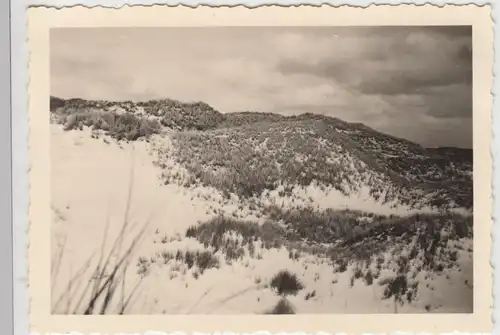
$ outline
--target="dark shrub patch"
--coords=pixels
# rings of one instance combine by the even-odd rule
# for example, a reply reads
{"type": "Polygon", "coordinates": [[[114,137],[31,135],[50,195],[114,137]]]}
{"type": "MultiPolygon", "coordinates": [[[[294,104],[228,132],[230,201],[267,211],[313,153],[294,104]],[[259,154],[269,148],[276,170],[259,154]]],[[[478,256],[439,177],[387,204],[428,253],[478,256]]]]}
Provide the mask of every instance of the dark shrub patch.
{"type": "Polygon", "coordinates": [[[293,307],[290,303],[286,298],[281,298],[276,305],[268,314],[295,314],[293,307]]]}
{"type": "MultiPolygon", "coordinates": [[[[407,294],[409,291],[408,282],[406,276],[402,275],[398,275],[398,276],[389,281],[384,291],[383,295],[383,299],[388,299],[393,297],[396,302],[403,304],[404,300],[403,299],[404,297],[408,298],[407,294]]],[[[413,296],[411,293],[410,297],[413,298],[413,296]]]]}
{"type": "Polygon", "coordinates": [[[369,268],[365,274],[365,281],[367,285],[372,285],[374,277],[370,269],[369,268]]]}
{"type": "Polygon", "coordinates": [[[282,229],[272,222],[268,222],[260,225],[256,222],[239,220],[222,216],[216,216],[210,220],[199,225],[188,228],[186,232],[186,237],[195,238],[206,247],[211,247],[216,251],[222,252],[226,257],[228,261],[240,259],[245,253],[244,247],[248,247],[249,255],[252,257],[256,256],[254,242],[260,240],[267,246],[272,246],[277,247],[281,246],[284,233],[282,229]],[[243,239],[240,244],[239,239],[234,239],[225,237],[226,234],[240,234],[243,239]]]}
{"type": "Polygon", "coordinates": [[[202,273],[203,271],[210,268],[215,268],[219,266],[219,262],[218,258],[213,255],[208,251],[202,251],[204,252],[197,251],[195,258],[196,262],[196,264],[202,273]]]}
{"type": "Polygon", "coordinates": [[[295,295],[305,287],[302,284],[299,280],[296,274],[293,274],[285,270],[280,272],[274,276],[270,284],[273,289],[276,290],[279,295],[295,295]]]}

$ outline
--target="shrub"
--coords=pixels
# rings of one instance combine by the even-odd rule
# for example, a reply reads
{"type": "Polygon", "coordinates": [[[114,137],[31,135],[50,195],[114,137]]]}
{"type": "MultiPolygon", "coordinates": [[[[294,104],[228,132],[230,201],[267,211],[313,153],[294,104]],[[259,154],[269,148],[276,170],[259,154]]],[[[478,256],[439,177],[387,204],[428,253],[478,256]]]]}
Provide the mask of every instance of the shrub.
{"type": "Polygon", "coordinates": [[[342,273],[346,271],[347,271],[348,263],[348,262],[346,259],[342,258],[337,258],[339,259],[335,259],[336,269],[336,271],[342,273]]]}
{"type": "Polygon", "coordinates": [[[268,222],[262,225],[252,221],[246,221],[220,216],[216,216],[208,221],[195,226],[189,227],[186,232],[186,237],[195,238],[207,247],[211,247],[216,251],[222,252],[228,260],[235,260],[244,256],[245,252],[243,246],[248,245],[249,255],[254,258],[256,249],[253,241],[261,240],[266,244],[278,246],[283,234],[282,230],[274,223],[268,222]],[[242,245],[240,245],[238,240],[229,239],[225,238],[226,234],[236,234],[242,237],[242,245]]]}
{"type": "Polygon", "coordinates": [[[454,228],[454,232],[458,238],[470,237],[472,234],[472,222],[467,220],[459,219],[455,221],[454,228]]]}
{"type": "Polygon", "coordinates": [[[275,306],[269,313],[270,314],[295,314],[294,308],[291,304],[287,299],[283,297],[278,302],[275,306]]]}
{"type": "Polygon", "coordinates": [[[414,285],[410,291],[407,279],[405,275],[399,275],[394,278],[388,282],[387,286],[385,287],[383,295],[383,299],[388,299],[392,297],[394,299],[395,311],[397,311],[397,303],[404,304],[404,298],[409,299],[409,303],[414,297],[414,293],[406,294],[409,292],[416,292],[416,287],[418,286],[418,282],[414,285]]]}
{"type": "Polygon", "coordinates": [[[193,253],[194,252],[186,251],[185,255],[184,260],[189,270],[195,263],[195,257],[193,253]]]}
{"type": "Polygon", "coordinates": [[[355,270],[353,275],[355,279],[358,279],[362,277],[363,275],[363,273],[360,267],[357,267],[355,270]]]}
{"type": "Polygon", "coordinates": [[[55,97],[51,96],[50,99],[50,111],[54,112],[55,111],[59,108],[64,106],[66,102],[62,99],[55,97]]]}
{"type": "Polygon", "coordinates": [[[51,101],[51,110],[59,123],[65,124],[65,130],[80,129],[84,126],[92,127],[95,130],[103,130],[108,135],[118,140],[125,140],[134,141],[142,137],[147,138],[153,134],[159,133],[161,129],[160,123],[155,119],[151,119],[129,112],[121,114],[111,111],[107,111],[98,106],[100,105],[90,101],[64,101],[60,99],[54,98],[51,101]]]}
{"type": "Polygon", "coordinates": [[[286,296],[287,295],[295,295],[305,287],[302,284],[299,280],[296,274],[292,274],[286,270],[285,271],[281,271],[272,278],[270,286],[280,295],[286,296]]]}
{"type": "Polygon", "coordinates": [[[374,277],[370,269],[369,268],[365,274],[365,281],[367,285],[372,285],[374,277]]]}
{"type": "Polygon", "coordinates": [[[204,251],[202,252],[198,251],[196,254],[196,264],[200,270],[200,272],[204,272],[206,269],[213,268],[217,268],[219,265],[219,259],[213,255],[208,251],[204,251]]]}

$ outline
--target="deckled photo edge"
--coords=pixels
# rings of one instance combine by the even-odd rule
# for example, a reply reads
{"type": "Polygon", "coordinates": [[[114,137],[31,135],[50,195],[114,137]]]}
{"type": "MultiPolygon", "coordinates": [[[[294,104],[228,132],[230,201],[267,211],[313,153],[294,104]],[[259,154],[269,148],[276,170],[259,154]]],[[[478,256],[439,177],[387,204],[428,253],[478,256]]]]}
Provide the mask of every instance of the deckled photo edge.
{"type": "Polygon", "coordinates": [[[491,332],[492,299],[490,258],[491,254],[492,198],[491,130],[491,115],[492,98],[490,92],[493,79],[493,27],[489,6],[479,7],[475,5],[438,7],[430,5],[421,6],[405,5],[401,6],[371,6],[366,8],[342,7],[259,7],[252,9],[244,7],[223,8],[203,7],[192,8],[156,6],[150,7],[134,6],[112,9],[95,7],[91,9],[77,7],[60,9],[29,8],[28,14],[30,62],[29,66],[30,168],[29,284],[30,288],[30,325],[32,332],[41,334],[73,331],[81,333],[145,332],[153,328],[187,332],[198,331],[209,332],[229,330],[237,332],[253,332],[263,329],[272,332],[297,330],[311,332],[323,330],[333,333],[339,331],[347,333],[388,332],[400,330],[416,332],[431,330],[435,332],[462,331],[491,332]],[[474,313],[467,315],[456,314],[430,315],[363,315],[363,322],[359,322],[360,315],[339,315],[249,316],[202,315],[180,316],[50,316],[49,244],[50,236],[50,155],[48,99],[50,94],[49,75],[49,30],[56,27],[169,26],[240,26],[403,25],[462,25],[473,25],[474,93],[474,222],[474,275],[480,285],[474,286],[474,313]]]}

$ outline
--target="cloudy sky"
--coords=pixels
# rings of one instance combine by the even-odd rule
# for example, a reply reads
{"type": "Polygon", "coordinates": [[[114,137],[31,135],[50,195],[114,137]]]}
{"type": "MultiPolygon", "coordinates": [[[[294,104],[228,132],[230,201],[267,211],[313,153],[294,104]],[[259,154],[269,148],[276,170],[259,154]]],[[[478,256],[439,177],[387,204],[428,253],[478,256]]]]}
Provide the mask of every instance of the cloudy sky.
{"type": "Polygon", "coordinates": [[[167,97],[184,101],[204,101],[224,113],[248,110],[279,113],[289,115],[310,112],[334,116],[347,121],[364,123],[378,130],[411,140],[426,146],[449,146],[472,147],[472,29],[468,27],[369,27],[251,28],[231,27],[227,28],[109,28],[53,29],[51,33],[51,94],[57,97],[114,100],[143,100],[167,97]]]}

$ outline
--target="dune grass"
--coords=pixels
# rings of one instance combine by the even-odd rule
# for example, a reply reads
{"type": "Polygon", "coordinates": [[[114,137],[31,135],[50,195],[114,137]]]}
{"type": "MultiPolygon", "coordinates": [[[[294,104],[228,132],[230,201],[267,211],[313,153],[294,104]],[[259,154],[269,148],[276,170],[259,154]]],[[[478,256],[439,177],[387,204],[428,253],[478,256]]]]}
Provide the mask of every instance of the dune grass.
{"type": "MultiPolygon", "coordinates": [[[[52,314],[124,314],[129,306],[133,303],[133,299],[141,284],[141,280],[136,281],[130,288],[127,286],[126,277],[134,253],[141,242],[150,221],[150,217],[144,224],[137,226],[131,223],[129,215],[133,190],[133,170],[132,168],[126,203],[126,207],[122,224],[119,232],[108,250],[106,246],[109,230],[109,216],[106,222],[104,236],[100,248],[90,255],[70,278],[63,286],[62,293],[58,296],[52,296],[52,314]]],[[[55,291],[65,254],[65,243],[56,252],[51,265],[51,274],[52,292],[55,291]]]]}
{"type": "MultiPolygon", "coordinates": [[[[394,298],[397,303],[410,302],[415,298],[419,284],[412,279],[421,272],[440,274],[446,269],[459,267],[457,243],[472,238],[473,230],[472,216],[463,216],[451,213],[433,214],[419,214],[402,217],[394,216],[369,216],[367,221],[366,213],[350,211],[336,211],[328,210],[323,212],[312,210],[281,211],[274,207],[269,220],[262,224],[219,216],[215,217],[208,221],[189,228],[186,233],[186,237],[195,238],[214,253],[219,252],[230,260],[237,260],[247,255],[254,259],[259,257],[255,250],[256,244],[265,249],[285,247],[288,251],[290,259],[298,259],[301,254],[308,254],[324,260],[332,266],[334,272],[343,273],[352,268],[351,288],[356,280],[361,280],[367,285],[372,285],[379,275],[382,269],[394,269],[397,275],[393,280],[381,284],[386,287],[384,299],[394,298]]],[[[271,284],[280,295],[287,290],[282,286],[290,284],[293,289],[301,287],[300,283],[295,283],[293,275],[286,273],[277,275],[271,284]]]]}
{"type": "Polygon", "coordinates": [[[187,169],[195,180],[205,185],[214,187],[226,193],[234,193],[244,198],[258,195],[267,190],[273,190],[283,184],[285,193],[290,193],[291,185],[308,186],[315,180],[324,187],[331,187],[346,195],[358,190],[361,185],[369,186],[371,195],[374,199],[389,203],[395,201],[412,206],[426,205],[436,207],[464,207],[472,210],[472,151],[453,148],[425,148],[405,140],[378,132],[362,124],[348,123],[339,119],[310,113],[287,117],[277,114],[249,112],[222,114],[203,102],[188,103],[170,99],[154,100],[146,102],[118,101],[94,101],[78,99],[63,100],[52,96],[50,102],[52,115],[57,122],[64,123],[67,129],[80,129],[87,126],[102,130],[115,139],[132,141],[162,132],[166,128],[176,130],[174,137],[177,149],[176,160],[187,169]]]}
{"type": "MultiPolygon", "coordinates": [[[[134,140],[160,132],[162,126],[179,130],[172,133],[176,149],[175,160],[188,171],[194,183],[214,187],[230,199],[234,193],[242,201],[252,201],[269,191],[279,189],[279,196],[291,195],[295,184],[304,187],[318,182],[318,188],[332,187],[347,196],[361,186],[368,185],[373,198],[387,203],[403,195],[403,203],[421,202],[423,193],[430,192],[430,196],[446,203],[458,193],[454,183],[443,193],[435,193],[432,186],[416,192],[407,188],[409,179],[414,185],[428,182],[433,185],[442,178],[449,167],[442,165],[448,161],[431,154],[423,163],[420,156],[430,154],[425,150],[383,135],[371,136],[354,126],[345,127],[308,117],[269,121],[266,115],[242,114],[236,122],[221,119],[217,113],[207,112],[204,104],[183,105],[173,101],[166,106],[145,106],[148,113],[160,117],[161,122],[139,117],[132,113],[120,114],[80,109],[70,113],[72,117],[63,119],[68,130],[84,126],[105,130],[116,139],[134,140]],[[419,157],[400,157],[402,152],[418,152],[419,157]],[[371,147],[372,141],[388,148],[371,147]],[[200,122],[200,115],[211,120],[200,122]]],[[[264,249],[286,247],[291,259],[297,259],[300,252],[310,253],[327,259],[336,272],[345,272],[351,265],[354,270],[352,282],[359,279],[371,286],[380,274],[380,267],[390,262],[397,265],[397,276],[386,282],[383,299],[394,299],[395,304],[413,300],[417,288],[407,281],[410,267],[418,271],[441,272],[443,268],[456,266],[458,251],[449,247],[449,242],[472,238],[472,216],[462,216],[446,212],[430,215],[384,216],[347,210],[343,211],[333,210],[320,211],[312,207],[284,209],[276,206],[263,206],[259,213],[268,219],[264,224],[219,216],[188,229],[185,237],[196,239],[206,247],[205,251],[180,251],[176,254],[158,253],[166,263],[170,259],[187,264],[188,269],[198,267],[193,273],[196,279],[206,270],[219,267],[219,252],[229,261],[241,259],[245,256],[263,257],[255,251],[256,245],[264,249]],[[393,254],[385,259],[387,251],[393,254]]],[[[129,288],[125,280],[133,254],[142,239],[147,223],[132,236],[128,215],[131,189],[122,228],[109,251],[105,252],[109,220],[101,248],[87,258],[65,285],[64,293],[55,298],[53,308],[57,313],[92,314],[124,313],[131,305],[141,283],[140,279],[129,288]]],[[[57,277],[65,254],[64,242],[52,260],[52,290],[58,285],[57,277]]],[[[294,313],[283,295],[271,314],[294,313]]],[[[459,197],[455,201],[459,204],[468,202],[459,197]]],[[[460,181],[469,177],[459,175],[460,181]]]]}

